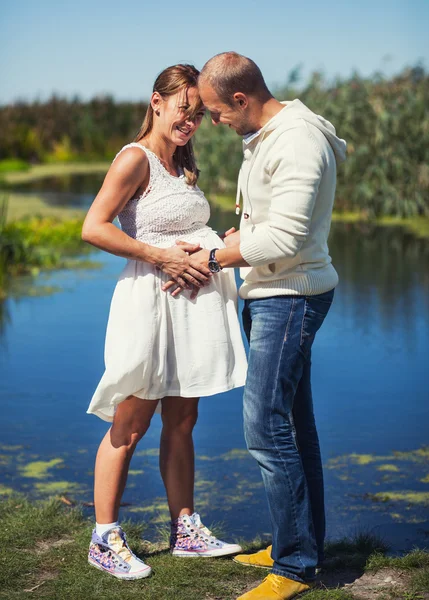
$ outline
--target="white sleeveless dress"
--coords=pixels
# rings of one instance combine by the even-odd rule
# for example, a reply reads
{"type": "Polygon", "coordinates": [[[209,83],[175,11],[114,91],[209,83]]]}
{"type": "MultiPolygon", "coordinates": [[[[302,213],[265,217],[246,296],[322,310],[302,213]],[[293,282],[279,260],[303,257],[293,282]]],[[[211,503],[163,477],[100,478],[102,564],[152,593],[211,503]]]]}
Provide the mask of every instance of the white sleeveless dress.
{"type": "MultiPolygon", "coordinates": [[[[209,285],[201,289],[194,300],[190,299],[190,291],[184,290],[175,298],[160,288],[170,277],[151,264],[129,259],[116,285],[112,300],[107,328],[105,348],[105,372],[86,411],[112,422],[117,405],[131,395],[147,400],[158,400],[168,396],[194,397],[209,396],[245,385],[247,363],[237,313],[237,292],[233,269],[225,269],[212,277],[209,285]]],[[[131,147],[140,147],[149,159],[150,175],[148,187],[142,196],[130,200],[119,215],[122,230],[131,237],[156,247],[171,247],[178,240],[199,244],[208,249],[224,247],[224,243],[207,224],[210,214],[209,204],[199,187],[188,186],[184,177],[173,177],[163,166],[155,154],[140,144],[134,143],[123,147],[120,153],[131,147]]],[[[160,402],[156,410],[160,413],[160,402]]]]}

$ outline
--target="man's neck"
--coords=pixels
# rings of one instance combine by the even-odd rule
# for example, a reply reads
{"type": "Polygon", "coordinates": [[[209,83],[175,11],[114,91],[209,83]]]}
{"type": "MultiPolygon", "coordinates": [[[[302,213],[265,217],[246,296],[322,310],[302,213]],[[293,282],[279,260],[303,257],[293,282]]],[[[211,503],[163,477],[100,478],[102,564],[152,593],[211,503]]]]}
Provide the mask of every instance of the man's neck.
{"type": "Polygon", "coordinates": [[[267,123],[285,107],[285,104],[283,104],[271,96],[267,101],[262,104],[260,108],[260,114],[258,120],[258,130],[262,128],[267,123]]]}

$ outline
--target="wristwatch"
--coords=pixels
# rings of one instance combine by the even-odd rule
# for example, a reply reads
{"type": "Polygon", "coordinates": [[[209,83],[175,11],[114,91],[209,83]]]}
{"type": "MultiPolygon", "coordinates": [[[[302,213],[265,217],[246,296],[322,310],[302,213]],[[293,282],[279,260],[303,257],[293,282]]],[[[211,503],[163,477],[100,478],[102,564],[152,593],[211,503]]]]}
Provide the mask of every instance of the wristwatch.
{"type": "Polygon", "coordinates": [[[213,273],[218,273],[222,268],[218,262],[215,256],[215,254],[218,249],[219,248],[215,248],[210,251],[208,266],[209,270],[213,273]]]}

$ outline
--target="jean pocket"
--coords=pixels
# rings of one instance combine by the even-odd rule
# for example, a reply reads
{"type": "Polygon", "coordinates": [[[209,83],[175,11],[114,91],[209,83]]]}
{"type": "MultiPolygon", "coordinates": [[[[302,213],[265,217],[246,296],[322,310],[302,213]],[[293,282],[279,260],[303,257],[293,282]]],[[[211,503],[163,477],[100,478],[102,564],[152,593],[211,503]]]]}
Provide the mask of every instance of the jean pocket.
{"type": "Polygon", "coordinates": [[[301,337],[300,344],[305,354],[308,354],[310,350],[316,334],[323,323],[325,318],[329,311],[332,301],[333,295],[333,291],[318,295],[306,297],[304,312],[301,330],[301,337]]]}
{"type": "Polygon", "coordinates": [[[333,289],[329,291],[321,294],[310,296],[306,296],[305,299],[310,303],[315,303],[315,305],[318,301],[319,303],[331,305],[333,300],[335,289],[333,289]]]}

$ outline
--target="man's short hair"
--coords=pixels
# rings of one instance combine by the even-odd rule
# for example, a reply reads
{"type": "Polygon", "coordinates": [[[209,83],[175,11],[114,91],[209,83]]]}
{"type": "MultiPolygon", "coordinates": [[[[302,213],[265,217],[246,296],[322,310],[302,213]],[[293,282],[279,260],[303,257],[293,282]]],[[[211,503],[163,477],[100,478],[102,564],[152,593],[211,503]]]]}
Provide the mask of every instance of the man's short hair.
{"type": "Polygon", "coordinates": [[[229,105],[233,105],[233,95],[238,92],[259,97],[271,96],[260,69],[253,60],[246,57],[235,52],[226,52],[217,55],[212,58],[206,63],[201,71],[199,81],[209,83],[223,102],[229,105]]]}

